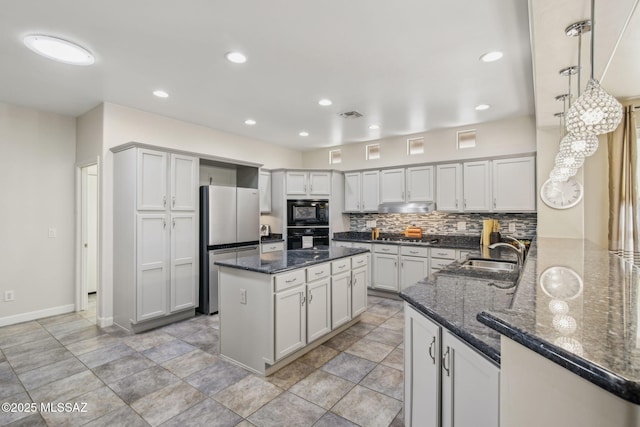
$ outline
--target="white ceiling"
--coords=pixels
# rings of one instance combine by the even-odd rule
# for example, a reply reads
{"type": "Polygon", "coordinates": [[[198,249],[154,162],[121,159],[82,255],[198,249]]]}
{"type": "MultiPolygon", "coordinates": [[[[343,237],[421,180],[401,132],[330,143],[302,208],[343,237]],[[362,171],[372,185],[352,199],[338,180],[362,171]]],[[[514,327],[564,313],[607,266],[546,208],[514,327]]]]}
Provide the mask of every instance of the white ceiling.
{"type": "MultiPolygon", "coordinates": [[[[86,1],[68,0],[22,0],[4,2],[0,16],[0,101],[76,116],[103,102],[115,103],[302,150],[534,114],[533,85],[527,2],[523,0],[405,0],[399,1],[377,0],[232,0],[134,0],[86,1]],[[24,47],[21,39],[32,32],[57,36],[81,44],[95,54],[98,61],[91,67],[75,67],[41,58],[24,47]],[[224,60],[225,52],[238,49],[249,57],[247,64],[235,65],[224,60]],[[482,63],[478,57],[492,50],[502,50],[506,56],[496,63],[482,63]],[[365,115],[361,118],[347,121],[336,114],[354,109],[365,115]],[[165,89],[171,97],[160,100],[151,94],[154,89],[165,89]],[[321,107],[316,102],[324,96],[333,100],[331,107],[321,107]],[[473,109],[479,103],[491,104],[492,108],[481,113],[473,109]],[[258,121],[252,128],[243,123],[248,117],[258,121]],[[377,132],[367,129],[373,122],[382,126],[377,132]],[[304,138],[297,133],[306,129],[311,135],[304,138]]],[[[559,29],[572,20],[563,18],[559,29]]]]}

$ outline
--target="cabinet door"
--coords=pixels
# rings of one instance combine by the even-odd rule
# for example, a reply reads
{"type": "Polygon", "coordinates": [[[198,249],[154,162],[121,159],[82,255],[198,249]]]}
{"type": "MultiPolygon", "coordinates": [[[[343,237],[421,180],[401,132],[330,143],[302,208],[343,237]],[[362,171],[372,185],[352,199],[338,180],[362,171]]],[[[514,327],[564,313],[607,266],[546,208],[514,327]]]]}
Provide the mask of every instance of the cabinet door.
{"type": "Polygon", "coordinates": [[[428,258],[405,256],[401,256],[400,283],[400,290],[403,290],[408,287],[423,279],[429,275],[429,263],[428,258]]]}
{"type": "Polygon", "coordinates": [[[311,282],[307,286],[307,341],[309,343],[331,331],[331,313],[330,308],[331,304],[330,295],[330,277],[311,282]]]}
{"type": "Polygon", "coordinates": [[[197,176],[198,170],[198,159],[194,157],[175,154],[171,154],[171,166],[170,171],[171,181],[171,209],[175,211],[195,211],[197,206],[197,190],[199,185],[197,176]]]}
{"type": "Polygon", "coordinates": [[[271,172],[261,171],[259,175],[259,182],[260,204],[260,213],[266,213],[271,212],[271,172]]]}
{"type": "Polygon", "coordinates": [[[381,203],[396,202],[405,202],[405,170],[401,169],[381,170],[380,191],[380,198],[381,203]]]}
{"type": "Polygon", "coordinates": [[[463,164],[463,210],[473,212],[491,211],[491,174],[489,161],[479,161],[477,162],[468,162],[463,164]]]}
{"type": "Polygon", "coordinates": [[[380,201],[380,197],[379,193],[380,183],[379,171],[367,171],[362,173],[361,183],[362,181],[361,191],[361,210],[365,212],[377,212],[380,201]]]}
{"type": "Polygon", "coordinates": [[[405,326],[404,330],[405,338],[404,343],[405,373],[404,413],[406,426],[415,426],[436,427],[440,425],[440,411],[441,407],[440,394],[440,379],[441,363],[440,354],[441,328],[405,304],[405,326]]]}
{"type": "Polygon", "coordinates": [[[374,256],[374,270],[372,287],[374,288],[394,291],[398,291],[398,259],[397,255],[376,254],[374,256]]]}
{"type": "Polygon", "coordinates": [[[438,165],[436,170],[437,174],[436,209],[439,211],[451,211],[458,212],[462,211],[462,203],[461,199],[462,191],[462,169],[460,164],[449,164],[445,165],[438,165]]]}
{"type": "Polygon", "coordinates": [[[331,172],[309,172],[309,183],[308,194],[311,196],[329,196],[331,188],[331,172]]]}
{"type": "Polygon", "coordinates": [[[444,329],[442,341],[442,427],[490,427],[499,425],[499,368],[486,359],[450,333],[444,329]]]}
{"type": "Polygon", "coordinates": [[[136,295],[136,321],[142,321],[165,315],[167,311],[167,288],[168,284],[167,245],[168,227],[166,214],[137,214],[137,229],[136,236],[137,240],[136,261],[137,276],[136,295]]]}
{"type": "Polygon", "coordinates": [[[137,154],[137,210],[158,211],[164,211],[167,206],[167,153],[144,149],[138,149],[137,154]]]}
{"type": "Polygon", "coordinates": [[[351,271],[337,274],[331,277],[331,306],[332,330],[347,322],[352,319],[351,312],[351,271]]]}
{"type": "Polygon", "coordinates": [[[170,302],[170,309],[172,312],[194,307],[196,304],[196,290],[198,285],[197,281],[196,264],[197,232],[195,214],[191,213],[184,214],[175,214],[171,215],[171,228],[170,233],[171,247],[170,256],[171,274],[170,287],[171,291],[170,302]]]}
{"type": "Polygon", "coordinates": [[[307,173],[298,171],[287,171],[286,174],[286,191],[287,195],[292,195],[307,196],[307,173]]]}
{"type": "Polygon", "coordinates": [[[361,209],[360,205],[361,201],[361,174],[357,172],[355,173],[347,173],[344,175],[345,179],[345,190],[344,188],[345,195],[344,208],[345,212],[357,212],[361,209]]]}
{"type": "Polygon", "coordinates": [[[352,294],[351,296],[352,306],[351,310],[352,318],[364,312],[367,306],[367,267],[363,267],[352,270],[352,294]]]}
{"type": "Polygon", "coordinates": [[[433,166],[425,166],[419,167],[407,168],[406,173],[407,192],[406,197],[407,202],[428,202],[434,200],[434,171],[433,166]]]}
{"type": "Polygon", "coordinates": [[[306,286],[303,284],[275,294],[275,361],[306,345],[306,286]]]}
{"type": "Polygon", "coordinates": [[[535,172],[535,157],[523,157],[525,158],[502,159],[493,161],[493,211],[499,211],[516,212],[531,211],[535,210],[536,191],[535,172]]]}

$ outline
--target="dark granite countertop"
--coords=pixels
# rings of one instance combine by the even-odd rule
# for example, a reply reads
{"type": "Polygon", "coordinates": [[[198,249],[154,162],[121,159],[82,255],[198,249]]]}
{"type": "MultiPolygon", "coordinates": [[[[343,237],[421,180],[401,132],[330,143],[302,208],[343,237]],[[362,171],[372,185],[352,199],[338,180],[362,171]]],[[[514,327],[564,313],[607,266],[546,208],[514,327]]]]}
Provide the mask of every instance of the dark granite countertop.
{"type": "Polygon", "coordinates": [[[396,239],[404,237],[402,234],[382,233],[379,239],[371,240],[371,232],[338,232],[333,234],[333,241],[342,241],[366,243],[385,244],[409,246],[423,246],[458,249],[478,249],[480,236],[458,235],[453,234],[445,235],[424,235],[423,238],[416,242],[412,242],[407,240],[403,241],[382,240],[386,238],[396,239]]]}
{"type": "Polygon", "coordinates": [[[275,274],[308,266],[368,252],[368,249],[322,246],[318,246],[313,248],[278,251],[267,253],[261,255],[247,256],[229,260],[217,261],[214,263],[217,265],[268,274],[275,274]]]}
{"type": "MultiPolygon", "coordinates": [[[[517,285],[519,272],[501,273],[467,270],[460,267],[463,258],[401,292],[400,296],[417,310],[442,325],[451,332],[497,364],[500,365],[500,334],[479,322],[476,315],[484,310],[506,310],[510,308],[517,285]]],[[[484,253],[473,251],[468,257],[481,257],[497,259],[516,260],[515,252],[500,247],[484,253]]]]}
{"type": "Polygon", "coordinates": [[[504,309],[486,307],[477,317],[480,322],[596,385],[632,403],[640,404],[640,333],[639,269],[591,242],[579,239],[539,238],[532,246],[511,307],[504,309]]]}

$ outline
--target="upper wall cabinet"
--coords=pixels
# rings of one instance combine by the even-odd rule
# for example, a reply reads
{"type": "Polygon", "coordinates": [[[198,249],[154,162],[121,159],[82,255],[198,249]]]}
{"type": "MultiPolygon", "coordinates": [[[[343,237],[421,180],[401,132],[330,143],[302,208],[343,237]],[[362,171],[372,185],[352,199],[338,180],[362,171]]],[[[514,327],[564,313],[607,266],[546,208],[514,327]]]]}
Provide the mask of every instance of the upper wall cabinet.
{"type": "Polygon", "coordinates": [[[376,212],[379,204],[379,190],[380,174],[378,170],[374,171],[356,172],[345,173],[345,197],[344,212],[376,212]]]}
{"type": "Polygon", "coordinates": [[[271,172],[261,170],[259,174],[259,183],[260,205],[260,213],[267,213],[271,212],[271,172]]]}
{"type": "Polygon", "coordinates": [[[329,197],[331,188],[331,173],[327,171],[286,171],[286,189],[287,197],[303,197],[307,198],[324,197],[329,197]]]}
{"type": "Polygon", "coordinates": [[[493,211],[516,212],[531,211],[535,211],[536,192],[535,171],[535,156],[527,157],[493,160],[493,211]]]}
{"type": "Polygon", "coordinates": [[[380,171],[380,203],[406,202],[426,202],[434,200],[434,179],[433,166],[422,166],[408,168],[384,170],[380,171]]]}
{"type": "Polygon", "coordinates": [[[491,176],[490,161],[478,161],[476,162],[467,162],[463,164],[463,208],[465,211],[480,212],[491,210],[491,176]]]}
{"type": "Polygon", "coordinates": [[[436,169],[437,175],[437,188],[436,193],[437,197],[436,206],[436,210],[443,211],[460,212],[463,210],[462,195],[463,182],[462,177],[462,165],[458,163],[452,164],[438,165],[436,169]]]}

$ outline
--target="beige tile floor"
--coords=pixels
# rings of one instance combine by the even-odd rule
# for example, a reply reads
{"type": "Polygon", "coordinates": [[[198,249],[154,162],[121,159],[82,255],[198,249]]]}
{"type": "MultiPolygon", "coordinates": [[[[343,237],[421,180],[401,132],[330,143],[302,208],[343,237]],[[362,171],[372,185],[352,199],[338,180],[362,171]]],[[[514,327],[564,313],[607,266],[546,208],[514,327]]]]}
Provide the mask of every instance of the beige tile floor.
{"type": "Polygon", "coordinates": [[[403,315],[401,301],[369,296],[369,305],[360,322],[269,377],[260,377],[221,359],[218,352],[218,316],[200,316],[141,334],[129,335],[114,327],[102,329],[95,326],[95,298],[90,299],[90,308],[85,312],[62,315],[0,328],[0,403],[86,403],[85,412],[0,412],[0,425],[21,426],[49,425],[54,426],[242,426],[402,426],[403,372],[403,315]]]}

